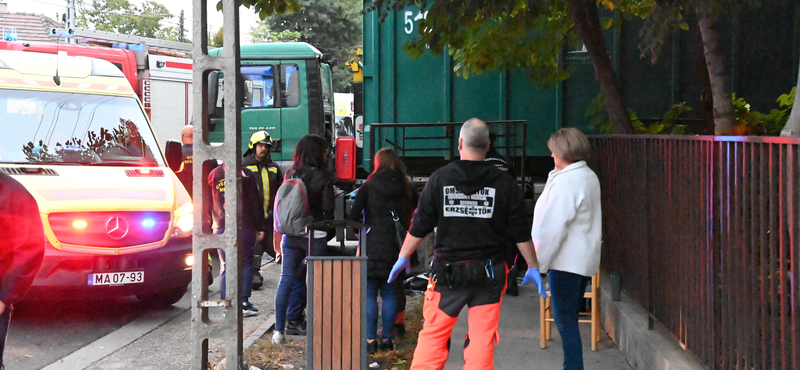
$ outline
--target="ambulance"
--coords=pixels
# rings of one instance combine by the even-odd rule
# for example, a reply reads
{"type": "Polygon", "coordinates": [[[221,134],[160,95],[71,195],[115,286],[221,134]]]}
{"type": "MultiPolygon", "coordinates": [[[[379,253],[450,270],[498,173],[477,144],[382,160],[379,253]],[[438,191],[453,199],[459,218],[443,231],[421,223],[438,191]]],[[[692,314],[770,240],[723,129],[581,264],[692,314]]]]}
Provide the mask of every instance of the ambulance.
{"type": "Polygon", "coordinates": [[[55,54],[0,50],[0,170],[12,176],[26,187],[37,201],[45,231],[43,237],[46,247],[44,261],[27,298],[136,296],[140,300],[151,304],[166,305],[175,303],[184,295],[191,280],[192,251],[191,242],[193,209],[191,199],[168,165],[155,137],[143,106],[120,69],[104,60],[55,54]]]}

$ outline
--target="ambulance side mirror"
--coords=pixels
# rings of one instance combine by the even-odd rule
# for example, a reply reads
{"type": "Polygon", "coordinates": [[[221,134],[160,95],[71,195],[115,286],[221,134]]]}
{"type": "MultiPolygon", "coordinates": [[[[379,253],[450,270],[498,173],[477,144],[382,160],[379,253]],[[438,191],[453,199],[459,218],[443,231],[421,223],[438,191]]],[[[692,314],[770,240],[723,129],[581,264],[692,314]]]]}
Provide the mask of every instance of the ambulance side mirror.
{"type": "Polygon", "coordinates": [[[216,118],[217,105],[219,90],[219,81],[220,73],[217,71],[211,71],[208,76],[207,106],[207,111],[210,118],[216,118]]]}
{"type": "Polygon", "coordinates": [[[166,141],[165,154],[168,166],[175,172],[180,170],[183,158],[182,157],[182,143],[175,141],[166,141]]]}

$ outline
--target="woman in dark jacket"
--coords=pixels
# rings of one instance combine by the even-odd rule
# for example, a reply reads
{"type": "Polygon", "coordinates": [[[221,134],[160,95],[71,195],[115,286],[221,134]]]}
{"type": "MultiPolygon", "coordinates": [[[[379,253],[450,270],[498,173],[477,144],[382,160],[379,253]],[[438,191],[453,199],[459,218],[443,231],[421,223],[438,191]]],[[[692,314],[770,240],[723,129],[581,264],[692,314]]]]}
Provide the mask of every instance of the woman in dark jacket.
{"type": "Polygon", "coordinates": [[[401,248],[399,238],[404,238],[412,208],[412,190],[405,173],[404,166],[393,149],[385,148],[377,152],[374,159],[375,170],[370,174],[367,181],[359,188],[349,216],[353,220],[363,222],[370,227],[367,236],[367,339],[367,351],[374,354],[378,347],[389,350],[393,348],[391,336],[397,312],[396,299],[399,285],[395,283],[387,283],[387,279],[401,248]],[[384,340],[380,345],[377,340],[377,295],[380,291],[382,302],[382,324],[384,340]],[[402,224],[399,237],[395,219],[402,224]]]}
{"type": "MultiPolygon", "coordinates": [[[[288,329],[304,331],[304,324],[301,311],[305,308],[305,279],[306,270],[303,261],[308,256],[309,237],[311,237],[311,253],[317,256],[326,254],[327,244],[327,232],[318,230],[312,235],[297,236],[291,235],[283,235],[282,244],[283,258],[281,276],[276,295],[275,330],[273,336],[273,343],[281,345],[284,341],[284,331],[288,329]],[[291,328],[287,328],[287,317],[291,320],[290,324],[291,328]],[[295,312],[286,313],[288,308],[295,312]]],[[[285,179],[301,178],[306,186],[309,212],[313,217],[313,222],[323,221],[333,218],[335,204],[333,188],[335,178],[332,172],[327,169],[328,141],[319,135],[309,134],[300,139],[295,149],[292,166],[285,175],[285,179]]]]}

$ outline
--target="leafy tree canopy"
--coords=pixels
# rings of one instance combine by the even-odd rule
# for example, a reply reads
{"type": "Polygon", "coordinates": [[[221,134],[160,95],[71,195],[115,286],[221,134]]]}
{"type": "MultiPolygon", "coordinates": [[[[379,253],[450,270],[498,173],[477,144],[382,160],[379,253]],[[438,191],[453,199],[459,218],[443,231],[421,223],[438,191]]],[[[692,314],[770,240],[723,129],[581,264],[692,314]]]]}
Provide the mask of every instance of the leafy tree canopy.
{"type": "MultiPolygon", "coordinates": [[[[334,91],[341,92],[350,91],[351,74],[343,65],[345,61],[355,56],[355,51],[360,44],[362,31],[361,2],[357,0],[314,0],[294,13],[275,14],[265,17],[263,23],[251,28],[251,35],[254,42],[297,41],[307,42],[329,56],[338,60],[339,65],[333,69],[333,77],[334,91]]],[[[277,5],[273,5],[273,9],[277,9],[277,5]]]]}
{"type": "Polygon", "coordinates": [[[152,0],[147,0],[137,5],[128,0],[78,0],[79,10],[76,23],[80,27],[131,35],[175,41],[179,39],[179,30],[178,26],[164,27],[162,20],[174,17],[164,5],[152,0]]]}

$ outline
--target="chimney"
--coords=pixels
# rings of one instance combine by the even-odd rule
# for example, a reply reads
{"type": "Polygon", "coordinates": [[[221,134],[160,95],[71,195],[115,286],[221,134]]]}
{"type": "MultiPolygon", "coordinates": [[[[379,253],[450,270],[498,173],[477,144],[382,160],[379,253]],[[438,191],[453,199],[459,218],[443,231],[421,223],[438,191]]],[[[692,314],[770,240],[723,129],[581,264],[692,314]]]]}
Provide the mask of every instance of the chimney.
{"type": "Polygon", "coordinates": [[[6,12],[8,11],[7,7],[7,3],[4,2],[0,0],[0,12],[6,12]]]}

